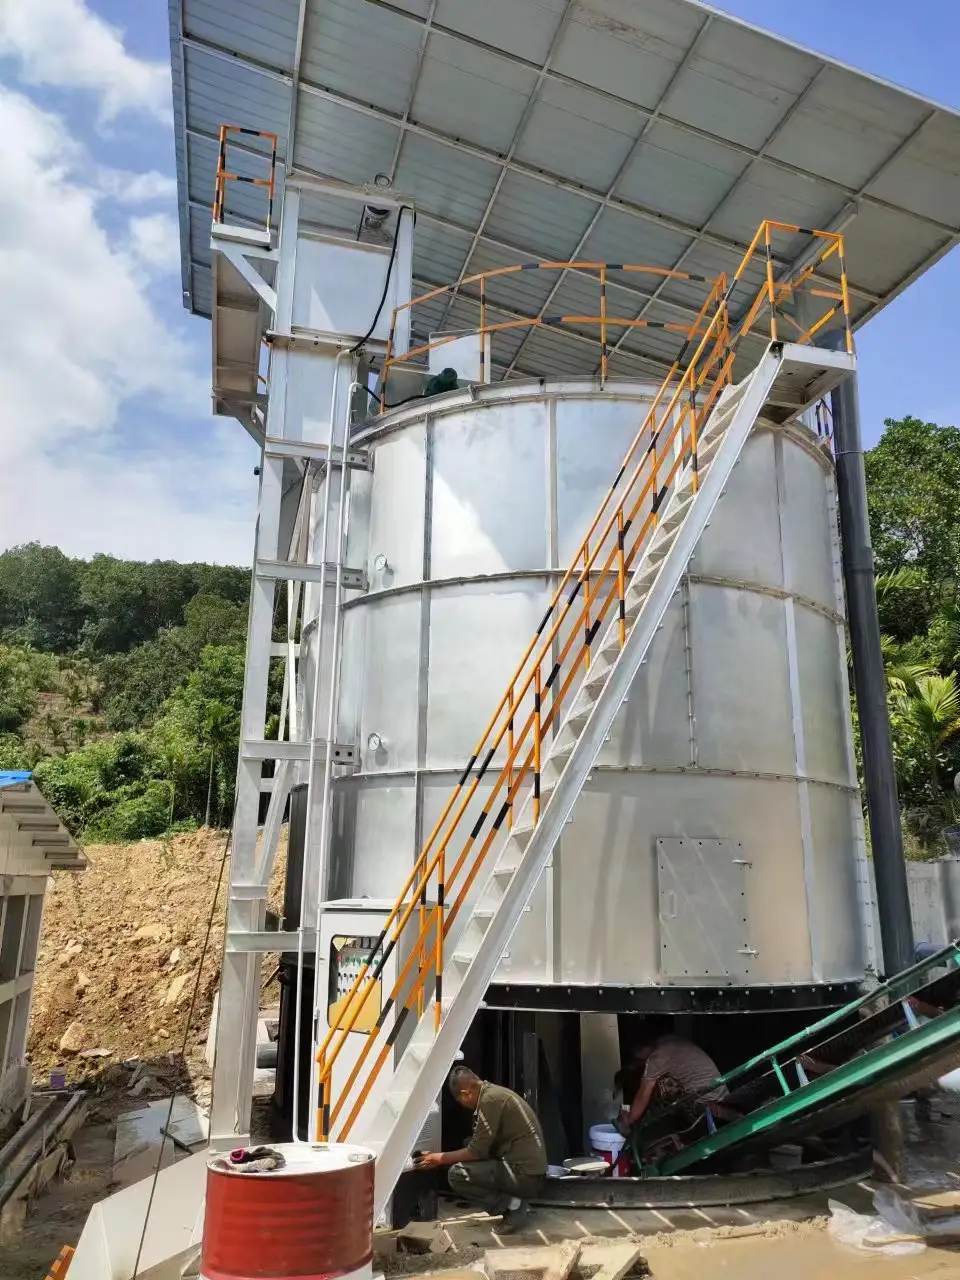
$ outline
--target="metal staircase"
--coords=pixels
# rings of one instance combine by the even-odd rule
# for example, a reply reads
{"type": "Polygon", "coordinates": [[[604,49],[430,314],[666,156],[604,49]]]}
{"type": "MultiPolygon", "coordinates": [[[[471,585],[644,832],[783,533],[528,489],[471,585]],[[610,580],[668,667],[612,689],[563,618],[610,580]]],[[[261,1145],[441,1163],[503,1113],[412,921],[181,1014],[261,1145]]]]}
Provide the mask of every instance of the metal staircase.
{"type": "MultiPolygon", "coordinates": [[[[792,287],[769,277],[736,330],[730,333],[728,300],[769,227],[765,223],[729,285],[718,280],[662,387],[489,723],[331,1027],[318,1046],[318,1138],[359,1140],[377,1149],[376,1213],[387,1203],[507,945],[594,765],[758,417],[784,423],[800,415],[856,366],[848,323],[845,353],[810,346],[813,330],[802,333],[799,344],[777,340],[777,311],[792,287]],[[770,311],[770,340],[752,370],[734,386],[731,373],[744,337],[765,308],[770,311]],[[332,1068],[362,1012],[368,1021],[376,1003],[376,1019],[350,1072],[340,1071],[334,1097],[332,1068]],[[389,956],[407,954],[394,984],[382,989],[381,978],[389,956]],[[372,1083],[394,1064],[389,1090],[369,1099],[372,1083]]],[[[820,232],[827,246],[822,258],[838,251],[839,238],[820,232]]],[[[839,290],[831,314],[846,309],[839,290]]]]}

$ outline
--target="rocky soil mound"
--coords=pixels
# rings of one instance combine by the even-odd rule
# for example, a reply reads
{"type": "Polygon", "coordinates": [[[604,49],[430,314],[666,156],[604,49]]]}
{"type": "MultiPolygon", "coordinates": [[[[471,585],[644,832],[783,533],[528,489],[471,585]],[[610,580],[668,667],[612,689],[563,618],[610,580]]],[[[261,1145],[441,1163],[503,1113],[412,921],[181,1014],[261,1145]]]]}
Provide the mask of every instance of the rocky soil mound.
{"type": "MultiPolygon", "coordinates": [[[[71,1081],[107,1074],[125,1059],[171,1064],[180,1053],[208,919],[226,844],[226,833],[205,829],[160,840],[121,845],[86,846],[89,868],[81,874],[57,873],[47,898],[32,1013],[29,1052],[37,1084],[44,1081],[54,1066],[63,1064],[71,1081]]],[[[218,984],[223,942],[224,890],[221,886],[190,1029],[185,1066],[193,1079],[205,1075],[203,1056],[214,995],[218,984]]],[[[282,893],[283,840],[270,897],[274,906],[282,893]]],[[[265,958],[265,979],[273,972],[276,959],[265,958]]]]}

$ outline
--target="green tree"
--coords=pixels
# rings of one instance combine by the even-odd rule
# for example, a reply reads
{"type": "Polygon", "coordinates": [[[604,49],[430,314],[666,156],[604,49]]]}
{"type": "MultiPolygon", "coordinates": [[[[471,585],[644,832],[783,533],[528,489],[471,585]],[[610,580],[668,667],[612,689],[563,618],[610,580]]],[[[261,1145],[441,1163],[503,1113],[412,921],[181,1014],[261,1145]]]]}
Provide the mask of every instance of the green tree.
{"type": "Polygon", "coordinates": [[[916,680],[914,691],[898,694],[898,709],[906,723],[915,730],[924,752],[931,801],[936,804],[941,800],[941,786],[939,776],[942,747],[960,732],[960,689],[956,673],[944,676],[937,674],[923,676],[916,680]]]}
{"type": "Polygon", "coordinates": [[[960,551],[960,430],[953,426],[942,427],[910,416],[900,420],[886,419],[883,437],[865,456],[871,529],[878,570],[885,575],[907,568],[921,576],[931,606],[945,593],[952,599],[956,590],[960,551]]]}
{"type": "Polygon", "coordinates": [[[57,548],[28,543],[0,553],[0,632],[20,643],[49,652],[67,653],[78,645],[83,619],[80,592],[82,562],[68,558],[57,548]]]}

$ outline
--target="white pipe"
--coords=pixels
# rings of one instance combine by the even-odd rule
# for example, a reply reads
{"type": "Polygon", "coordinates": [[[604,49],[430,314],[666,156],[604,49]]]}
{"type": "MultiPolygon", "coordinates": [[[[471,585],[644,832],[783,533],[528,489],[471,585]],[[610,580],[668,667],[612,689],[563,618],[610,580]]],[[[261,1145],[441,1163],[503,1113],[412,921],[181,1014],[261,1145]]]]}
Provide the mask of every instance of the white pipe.
{"type": "MultiPolygon", "coordinates": [[[[323,621],[325,585],[321,588],[316,630],[316,661],[314,673],[308,768],[306,814],[303,849],[303,866],[297,956],[297,972],[294,1017],[295,1023],[294,1046],[292,1116],[292,1141],[299,1143],[299,1106],[302,994],[305,948],[304,919],[306,914],[308,878],[306,873],[309,861],[317,734],[316,714],[319,698],[323,651],[323,621]]],[[[334,440],[339,381],[339,367],[341,360],[354,354],[349,349],[338,351],[335,359],[327,442],[327,469],[324,484],[320,563],[325,566],[327,558],[331,470],[331,462],[334,456],[334,440]]],[[[316,939],[314,992],[316,1002],[317,976],[320,963],[318,934],[316,939]]],[[[312,1060],[310,1075],[311,1097],[316,1097],[316,1063],[312,1060]]],[[[325,755],[326,769],[330,769],[329,739],[325,755]]],[[[344,472],[346,459],[346,429],[342,462],[344,472]]],[[[311,1030],[311,1045],[315,1044],[316,1032],[311,1030]]],[[[338,562],[343,558],[338,553],[338,562]]],[[[314,1023],[316,1005],[314,1001],[314,1023]]]]}
{"type": "MultiPolygon", "coordinates": [[[[336,731],[336,717],[339,693],[341,601],[348,468],[346,458],[349,430],[349,408],[354,391],[360,389],[360,384],[353,380],[348,389],[348,410],[345,424],[340,474],[336,573],[331,645],[330,680],[327,721],[327,742],[333,743],[336,731]]],[[[325,769],[321,805],[321,823],[318,866],[316,918],[315,922],[317,954],[314,972],[313,1019],[314,1037],[311,1058],[312,1097],[318,1097],[318,1066],[316,1056],[319,1045],[319,1020],[316,1015],[320,1005],[320,934],[326,870],[329,861],[330,823],[332,808],[332,758],[328,751],[325,769]]],[[[313,811],[308,803],[308,822],[313,811]]]]}

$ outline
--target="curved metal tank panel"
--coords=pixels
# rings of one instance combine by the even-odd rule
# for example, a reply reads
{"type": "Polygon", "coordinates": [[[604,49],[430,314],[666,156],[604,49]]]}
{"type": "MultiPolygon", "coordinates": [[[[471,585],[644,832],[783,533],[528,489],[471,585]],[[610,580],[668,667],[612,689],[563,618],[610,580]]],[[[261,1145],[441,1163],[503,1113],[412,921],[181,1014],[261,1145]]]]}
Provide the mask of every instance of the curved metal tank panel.
{"type": "MultiPolygon", "coordinates": [[[[869,950],[864,922],[869,899],[849,713],[832,466],[811,432],[800,426],[775,429],[762,423],[754,431],[570,822],[499,968],[497,981],[600,985],[759,985],[843,981],[863,977],[869,950]]],[[[381,897],[397,893],[536,627],[558,576],[578,546],[644,415],[654,388],[633,381],[611,384],[561,383],[497,386],[394,412],[365,435],[375,466],[353,482],[347,563],[368,568],[371,590],[345,612],[340,734],[361,744],[361,771],[338,784],[331,895],[381,897]]]]}

